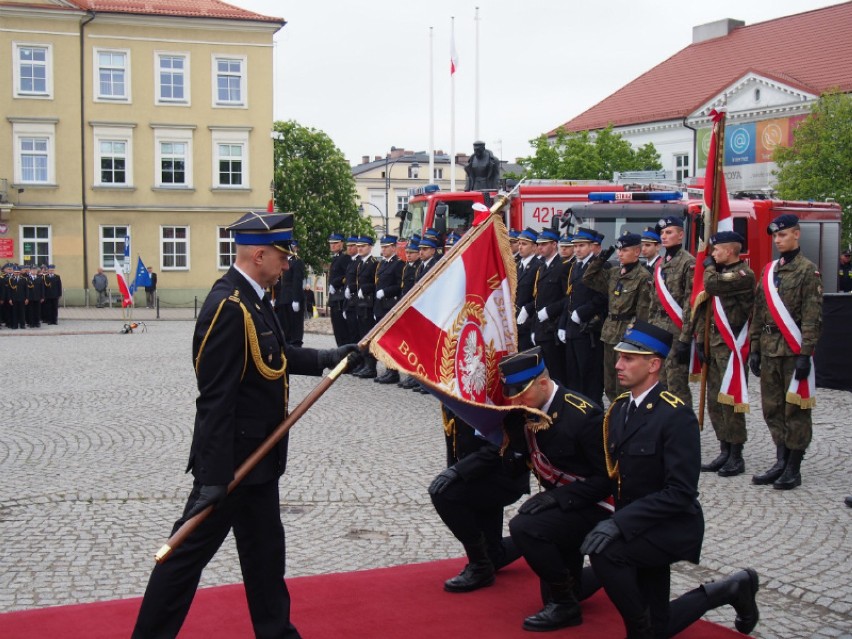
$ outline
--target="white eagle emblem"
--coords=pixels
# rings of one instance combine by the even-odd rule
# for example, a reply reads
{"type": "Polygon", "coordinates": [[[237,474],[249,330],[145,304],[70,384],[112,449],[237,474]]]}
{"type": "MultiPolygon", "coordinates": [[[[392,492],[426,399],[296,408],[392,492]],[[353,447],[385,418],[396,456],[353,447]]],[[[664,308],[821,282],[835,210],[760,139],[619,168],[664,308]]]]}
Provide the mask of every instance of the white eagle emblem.
{"type": "Polygon", "coordinates": [[[460,383],[465,393],[469,395],[478,395],[484,391],[487,380],[487,373],[484,358],[484,347],[478,344],[476,331],[470,331],[464,340],[463,355],[459,364],[459,370],[461,374],[460,383]]]}

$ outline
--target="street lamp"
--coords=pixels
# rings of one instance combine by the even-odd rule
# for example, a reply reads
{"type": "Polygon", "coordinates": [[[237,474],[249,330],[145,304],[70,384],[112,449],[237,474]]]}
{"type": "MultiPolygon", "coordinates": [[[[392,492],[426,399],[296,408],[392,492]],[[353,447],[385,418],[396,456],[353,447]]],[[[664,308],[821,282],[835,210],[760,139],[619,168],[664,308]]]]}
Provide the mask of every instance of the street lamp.
{"type": "MultiPolygon", "coordinates": [[[[364,211],[364,204],[371,206],[377,210],[380,217],[385,217],[385,235],[389,234],[388,233],[387,228],[387,216],[383,214],[383,212],[381,208],[371,202],[361,202],[358,207],[359,213],[363,215],[364,211]]],[[[374,227],[375,231],[377,227],[374,227]]]]}
{"type": "MultiPolygon", "coordinates": [[[[393,167],[397,162],[406,158],[416,157],[402,155],[390,162],[390,157],[388,154],[385,159],[385,211],[384,215],[385,229],[385,235],[389,234],[389,194],[391,179],[391,171],[393,167]]],[[[413,169],[419,169],[420,166],[416,159],[408,165],[413,169]]]]}

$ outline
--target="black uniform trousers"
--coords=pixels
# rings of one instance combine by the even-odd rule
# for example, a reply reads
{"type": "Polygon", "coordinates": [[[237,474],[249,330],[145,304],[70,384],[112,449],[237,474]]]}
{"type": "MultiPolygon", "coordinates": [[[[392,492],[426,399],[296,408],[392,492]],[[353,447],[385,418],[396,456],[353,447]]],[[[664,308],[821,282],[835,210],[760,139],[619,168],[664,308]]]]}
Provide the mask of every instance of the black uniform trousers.
{"type": "Polygon", "coordinates": [[[333,332],[337,346],[341,346],[345,344],[354,343],[358,340],[354,339],[350,335],[350,330],[347,321],[343,316],[344,308],[344,300],[329,301],[330,316],[333,332]]]}
{"type": "Polygon", "coordinates": [[[36,327],[40,327],[41,323],[42,305],[41,299],[30,300],[26,308],[26,317],[27,325],[34,328],[36,327]]]}
{"type": "Polygon", "coordinates": [[[574,583],[575,593],[579,598],[584,559],[579,549],[586,535],[599,522],[610,517],[611,513],[596,504],[575,510],[564,511],[558,507],[551,508],[531,514],[518,514],[510,521],[509,526],[512,538],[529,565],[541,580],[548,583],[563,583],[569,575],[574,583]]]}
{"type": "Polygon", "coordinates": [[[566,373],[565,346],[557,339],[555,339],[555,334],[543,340],[539,339],[540,335],[536,333],[536,345],[540,347],[547,368],[551,378],[564,386],[571,388],[566,382],[566,373]]]}
{"type": "Polygon", "coordinates": [[[43,321],[49,324],[54,325],[58,323],[58,298],[46,298],[42,304],[41,312],[43,321]]]}
{"type": "Polygon", "coordinates": [[[19,328],[24,329],[26,328],[26,306],[24,301],[13,301],[13,303],[10,307],[10,321],[8,325],[10,328],[17,329],[19,328]]]}
{"type": "Polygon", "coordinates": [[[602,406],[604,388],[603,369],[603,345],[600,341],[600,333],[589,333],[582,336],[578,339],[567,338],[565,348],[566,370],[566,379],[563,383],[566,387],[580,392],[602,406]]]}
{"type": "Polygon", "coordinates": [[[299,312],[293,311],[291,303],[284,302],[279,308],[278,316],[284,331],[286,343],[291,346],[296,346],[300,347],[303,345],[304,331],[304,302],[302,302],[299,312]]]}
{"type": "Polygon", "coordinates": [[[516,502],[525,493],[518,481],[496,471],[495,472],[465,481],[460,479],[449,485],[443,492],[431,496],[434,507],[447,527],[462,544],[470,545],[476,542],[481,534],[485,536],[488,552],[492,559],[502,553],[503,508],[516,502]]]}
{"type": "MultiPolygon", "coordinates": [[[[279,511],[278,479],[258,484],[238,486],[164,563],[156,565],[151,575],[132,639],[170,639],[176,637],[188,612],[199,582],[203,568],[207,565],[232,528],[236,542],[250,614],[255,634],[260,639],[299,639],[300,635],[290,621],[290,596],[284,580],[285,566],[285,537],[279,511]],[[269,561],[272,556],[278,561],[269,561]]],[[[197,499],[200,484],[196,481],[188,499],[183,515],[197,499]]],[[[173,534],[184,521],[183,517],[175,523],[173,534]]]]}
{"type": "Polygon", "coordinates": [[[614,541],[601,552],[590,556],[592,567],[603,583],[607,594],[626,622],[641,617],[649,608],[655,639],[661,639],[675,636],[703,616],[710,608],[708,599],[703,589],[699,587],[670,602],[670,565],[680,559],[663,549],[656,546],[640,535],[628,541],[620,539],[614,541]]]}

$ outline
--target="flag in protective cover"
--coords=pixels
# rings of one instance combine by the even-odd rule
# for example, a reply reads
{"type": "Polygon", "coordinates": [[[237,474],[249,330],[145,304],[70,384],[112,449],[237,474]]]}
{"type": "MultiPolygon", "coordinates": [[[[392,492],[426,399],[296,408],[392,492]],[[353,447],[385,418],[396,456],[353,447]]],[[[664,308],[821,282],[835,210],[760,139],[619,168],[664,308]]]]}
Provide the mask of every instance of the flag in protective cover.
{"type": "Polygon", "coordinates": [[[504,398],[497,364],[503,356],[517,351],[517,331],[514,314],[514,296],[517,274],[508,239],[508,232],[499,215],[493,215],[467,232],[462,238],[397,305],[373,331],[369,351],[387,366],[412,375],[453,412],[490,440],[498,443],[502,438],[501,423],[510,407],[504,398]]]}

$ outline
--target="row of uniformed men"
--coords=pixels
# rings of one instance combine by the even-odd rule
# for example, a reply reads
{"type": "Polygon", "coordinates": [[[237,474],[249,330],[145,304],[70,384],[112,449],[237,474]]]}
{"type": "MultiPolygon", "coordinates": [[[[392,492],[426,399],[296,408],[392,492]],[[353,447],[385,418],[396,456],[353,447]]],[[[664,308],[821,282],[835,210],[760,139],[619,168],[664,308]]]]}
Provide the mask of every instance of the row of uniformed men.
{"type": "Polygon", "coordinates": [[[49,324],[58,324],[58,303],[62,293],[61,277],[55,272],[55,266],[51,264],[38,267],[34,265],[6,263],[0,276],[0,304],[2,308],[2,326],[12,329],[39,328],[42,322],[49,324]]]}
{"type": "Polygon", "coordinates": [[[656,227],[639,234],[626,232],[608,249],[602,250],[603,235],[590,228],[579,228],[572,237],[558,237],[554,231],[526,229],[515,234],[518,283],[516,298],[519,350],[539,345],[552,377],[600,403],[604,392],[611,403],[623,389],[616,373],[614,345],[636,320],[645,320],[671,334],[674,342],[660,377],[666,389],[689,405],[693,405],[689,382],[693,356],[708,367],[708,408],[720,448],[719,456],[701,468],[728,477],[745,472],[742,450],[747,437],[744,413],[748,411],[745,364],[760,378],[763,412],[778,453],[776,463],[766,472],[753,477],[754,484],[773,484],[776,489],[791,489],[801,484],[800,462],[811,440],[814,384],[812,357],[821,329],[822,285],[817,267],[800,252],[798,217],[785,213],[767,227],[781,258],[765,266],[761,282],[740,256],[744,239],[734,231],[722,231],[710,238],[703,278],[706,295],[698,298],[694,314],[690,306],[696,259],[683,248],[683,220],[673,216],[660,219],[656,227]],[[703,345],[709,330],[707,353],[691,344],[703,345]],[[608,260],[616,252],[618,265],[612,268],[608,260]],[[804,386],[804,393],[787,391],[795,386],[804,386]],[[640,253],[648,260],[644,269],[640,263],[640,253]],[[710,303],[712,317],[705,316],[710,303]],[[740,355],[731,362],[733,350],[740,355]],[[659,256],[660,244],[666,252],[659,256]]]}

